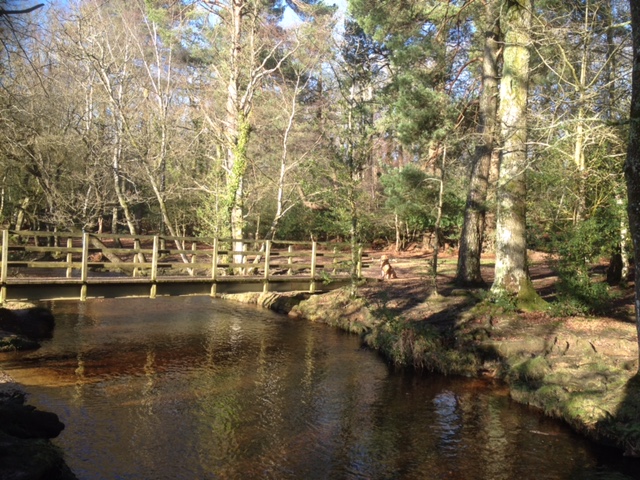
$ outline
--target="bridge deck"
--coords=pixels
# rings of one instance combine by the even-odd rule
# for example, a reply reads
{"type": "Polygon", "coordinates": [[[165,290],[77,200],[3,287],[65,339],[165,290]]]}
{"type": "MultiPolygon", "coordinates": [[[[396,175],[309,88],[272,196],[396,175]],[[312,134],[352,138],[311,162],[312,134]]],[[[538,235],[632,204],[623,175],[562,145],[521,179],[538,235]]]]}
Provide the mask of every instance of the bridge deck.
{"type": "MultiPolygon", "coordinates": [[[[152,284],[148,278],[115,277],[89,278],[84,283],[78,278],[71,279],[50,277],[52,278],[17,278],[7,280],[5,297],[5,301],[36,301],[68,299],[73,300],[80,300],[92,298],[109,298],[142,297],[205,295],[258,292],[268,291],[275,292],[310,291],[311,277],[293,277],[270,278],[267,290],[264,282],[261,278],[237,277],[226,277],[215,282],[205,278],[175,277],[162,277],[152,284]]],[[[348,285],[350,280],[342,278],[326,284],[316,281],[316,292],[330,290],[348,285]]]]}

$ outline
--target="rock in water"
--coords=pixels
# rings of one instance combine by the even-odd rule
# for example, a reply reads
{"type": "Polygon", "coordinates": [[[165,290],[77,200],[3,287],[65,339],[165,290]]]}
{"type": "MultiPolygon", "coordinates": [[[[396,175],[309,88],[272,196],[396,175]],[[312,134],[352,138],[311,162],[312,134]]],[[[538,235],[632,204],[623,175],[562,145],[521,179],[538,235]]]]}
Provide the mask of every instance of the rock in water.
{"type": "Polygon", "coordinates": [[[53,315],[50,310],[42,307],[35,307],[31,308],[13,310],[4,308],[0,308],[0,329],[5,331],[22,335],[32,338],[49,338],[52,336],[55,324],[55,320],[53,315]]]}

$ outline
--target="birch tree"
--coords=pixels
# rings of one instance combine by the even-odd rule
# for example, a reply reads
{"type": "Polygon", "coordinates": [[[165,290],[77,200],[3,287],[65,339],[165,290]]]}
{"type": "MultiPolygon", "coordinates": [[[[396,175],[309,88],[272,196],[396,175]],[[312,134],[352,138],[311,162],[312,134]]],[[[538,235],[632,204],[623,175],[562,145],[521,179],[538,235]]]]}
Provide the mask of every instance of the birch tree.
{"type": "MultiPolygon", "coordinates": [[[[226,94],[224,118],[220,120],[222,125],[224,148],[223,166],[225,174],[225,190],[222,200],[223,208],[228,215],[231,237],[238,239],[243,238],[244,228],[244,218],[245,176],[248,165],[248,152],[251,130],[250,116],[255,96],[263,79],[268,75],[276,71],[277,67],[290,53],[283,49],[285,38],[268,37],[261,34],[262,27],[266,27],[267,17],[262,2],[250,0],[204,1],[201,5],[218,18],[219,24],[217,28],[225,27],[223,33],[227,47],[225,52],[220,52],[224,68],[215,65],[211,66],[218,77],[226,82],[226,94]]],[[[215,123],[219,120],[208,116],[210,123],[215,123]]],[[[241,249],[241,243],[234,248],[241,249]]]]}
{"type": "Polygon", "coordinates": [[[102,5],[96,2],[86,2],[83,7],[74,13],[77,22],[67,22],[66,34],[68,43],[75,49],[73,53],[75,60],[85,65],[91,78],[96,82],[86,85],[87,91],[86,95],[100,95],[100,100],[92,98],[92,111],[86,111],[88,122],[93,123],[98,115],[102,119],[104,127],[102,140],[108,143],[112,187],[130,234],[138,234],[138,227],[132,206],[132,177],[127,174],[127,162],[133,121],[133,113],[139,110],[137,103],[141,97],[138,91],[134,92],[131,79],[136,68],[136,47],[131,41],[123,24],[114,25],[114,13],[123,14],[116,4],[102,5]]]}
{"type": "MultiPolygon", "coordinates": [[[[209,111],[205,113],[211,127],[220,131],[223,144],[222,167],[224,174],[224,189],[219,202],[223,216],[227,218],[231,236],[235,239],[243,239],[245,220],[246,175],[250,162],[249,150],[252,130],[252,112],[256,98],[264,81],[276,72],[293,55],[300,45],[300,40],[295,34],[295,30],[288,31],[275,24],[284,10],[283,2],[264,2],[260,0],[202,0],[201,5],[217,19],[213,29],[220,32],[222,42],[216,41],[218,45],[226,45],[225,49],[219,51],[221,62],[211,66],[217,78],[224,79],[225,110],[222,118],[214,118],[209,111]]],[[[306,18],[333,12],[318,1],[299,2],[287,2],[291,6],[306,18]]],[[[233,248],[238,264],[242,242],[234,242],[233,248]]]]}

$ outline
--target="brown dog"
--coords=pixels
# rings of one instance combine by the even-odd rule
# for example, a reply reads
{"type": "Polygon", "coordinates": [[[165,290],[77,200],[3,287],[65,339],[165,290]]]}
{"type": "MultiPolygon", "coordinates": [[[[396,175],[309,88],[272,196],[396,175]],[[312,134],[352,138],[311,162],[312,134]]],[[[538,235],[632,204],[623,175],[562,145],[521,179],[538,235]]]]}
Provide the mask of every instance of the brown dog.
{"type": "Polygon", "coordinates": [[[383,279],[396,279],[397,275],[394,269],[390,264],[388,257],[386,255],[382,255],[380,259],[381,277],[383,279]]]}

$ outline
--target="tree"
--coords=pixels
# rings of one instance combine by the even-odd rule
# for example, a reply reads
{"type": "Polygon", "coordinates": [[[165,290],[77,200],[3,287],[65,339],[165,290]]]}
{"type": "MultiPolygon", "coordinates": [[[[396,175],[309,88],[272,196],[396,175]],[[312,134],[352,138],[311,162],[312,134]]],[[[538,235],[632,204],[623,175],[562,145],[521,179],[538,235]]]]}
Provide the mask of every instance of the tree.
{"type": "Polygon", "coordinates": [[[503,69],[500,84],[500,105],[498,114],[502,144],[501,148],[499,178],[497,189],[498,209],[497,213],[495,277],[492,291],[498,294],[516,295],[520,301],[527,301],[536,296],[529,278],[527,260],[526,215],[526,183],[525,174],[528,166],[527,143],[527,107],[529,82],[530,42],[530,32],[533,10],[533,0],[507,0],[502,15],[505,44],[503,69]]]}
{"type": "Polygon", "coordinates": [[[47,17],[43,17],[21,24],[20,36],[13,42],[5,42],[2,52],[3,88],[0,97],[0,121],[1,125],[0,160],[2,174],[2,220],[18,230],[24,227],[36,229],[55,228],[72,229],[78,225],[79,217],[92,213],[97,202],[86,196],[87,192],[95,193],[94,175],[83,160],[86,150],[76,129],[79,123],[80,100],[73,89],[72,74],[58,54],[58,40],[60,31],[53,24],[51,30],[36,26],[47,17]]]}
{"type": "Polygon", "coordinates": [[[345,32],[344,39],[340,46],[340,59],[334,63],[334,74],[338,84],[338,91],[341,99],[338,120],[338,128],[334,154],[334,162],[341,176],[336,186],[343,192],[341,196],[346,206],[346,215],[350,221],[349,232],[352,255],[352,287],[355,288],[357,258],[358,254],[357,247],[360,232],[361,202],[361,191],[358,187],[362,179],[365,168],[371,161],[374,114],[374,88],[380,68],[375,42],[365,33],[357,22],[347,20],[345,24],[345,32]]]}
{"type": "MultiPolygon", "coordinates": [[[[288,31],[276,25],[283,13],[286,4],[280,1],[242,0],[226,0],[216,1],[202,0],[201,4],[209,12],[217,17],[212,29],[213,35],[220,35],[221,41],[214,37],[213,41],[220,55],[220,62],[209,64],[216,76],[224,82],[225,110],[220,119],[215,119],[215,112],[207,112],[206,116],[212,125],[221,132],[220,138],[222,142],[221,161],[223,175],[224,191],[216,193],[216,209],[208,209],[218,218],[212,222],[218,226],[221,222],[229,225],[231,238],[242,239],[244,235],[245,219],[246,177],[250,164],[250,147],[252,127],[251,115],[262,85],[270,76],[274,75],[299,47],[300,41],[293,30],[288,31]]],[[[315,15],[323,15],[334,11],[325,7],[323,3],[314,0],[304,3],[295,3],[295,10],[305,18],[313,19],[315,15]]],[[[236,240],[233,247],[236,263],[240,263],[242,243],[236,240]]]]}
{"type": "Polygon", "coordinates": [[[496,145],[496,118],[498,106],[499,57],[500,47],[500,16],[499,9],[502,0],[485,1],[484,30],[484,45],[482,61],[482,82],[479,102],[478,123],[477,129],[478,138],[471,167],[471,175],[465,208],[463,228],[461,233],[456,278],[456,283],[463,285],[478,285],[483,283],[480,267],[480,262],[484,236],[487,195],[489,187],[489,178],[491,163],[496,145]]]}
{"type": "Polygon", "coordinates": [[[640,2],[630,0],[632,28],[633,59],[632,80],[632,90],[630,114],[629,140],[625,168],[625,175],[627,187],[629,224],[634,247],[635,269],[635,313],[639,347],[640,345],[640,2]]]}
{"type": "Polygon", "coordinates": [[[101,152],[99,160],[110,164],[111,170],[112,188],[130,234],[139,234],[139,227],[134,209],[136,203],[141,203],[131,170],[134,156],[134,131],[138,121],[138,115],[141,111],[140,105],[142,98],[138,83],[133,81],[136,75],[136,47],[127,31],[124,4],[115,2],[104,5],[86,2],[81,10],[76,13],[82,20],[65,29],[68,45],[73,54],[86,69],[85,74],[93,81],[82,86],[92,92],[89,96],[99,92],[99,96],[92,108],[84,112],[87,116],[89,130],[95,128],[96,117],[100,118],[104,129],[96,134],[102,136],[100,142],[109,153],[101,152]],[[115,21],[119,27],[114,28],[115,21]]]}
{"type": "Polygon", "coordinates": [[[622,166],[628,137],[624,121],[628,114],[629,83],[626,76],[629,35],[627,2],[618,0],[562,2],[547,0],[538,4],[539,10],[533,29],[532,81],[529,124],[530,168],[527,175],[528,188],[531,192],[544,192],[547,202],[535,201],[535,193],[528,206],[529,235],[529,243],[533,248],[553,253],[559,277],[557,299],[567,307],[582,312],[601,308],[610,301],[607,286],[592,278],[590,266],[603,257],[611,258],[608,280],[612,285],[626,278],[624,267],[627,249],[623,170],[622,166]]]}
{"type": "Polygon", "coordinates": [[[536,70],[535,101],[532,106],[532,130],[537,133],[531,139],[544,152],[547,162],[542,168],[561,180],[564,198],[557,208],[561,222],[569,219],[574,226],[591,215],[594,208],[608,200],[602,192],[616,192],[615,184],[605,188],[597,188],[604,182],[622,183],[621,177],[611,176],[612,171],[620,168],[615,159],[621,157],[624,142],[622,132],[615,124],[624,115],[619,107],[625,104],[619,100],[628,93],[623,82],[619,82],[621,61],[628,35],[625,25],[628,12],[618,0],[597,1],[583,0],[576,2],[560,2],[548,1],[544,6],[545,12],[538,17],[534,35],[536,70]]]}
{"type": "Polygon", "coordinates": [[[402,250],[407,242],[418,240],[428,229],[433,227],[435,223],[435,217],[432,206],[437,203],[438,191],[436,178],[429,177],[424,171],[412,163],[401,168],[393,168],[381,176],[380,180],[385,189],[384,193],[387,198],[385,203],[387,208],[392,211],[395,220],[396,234],[396,251],[402,250]]]}

